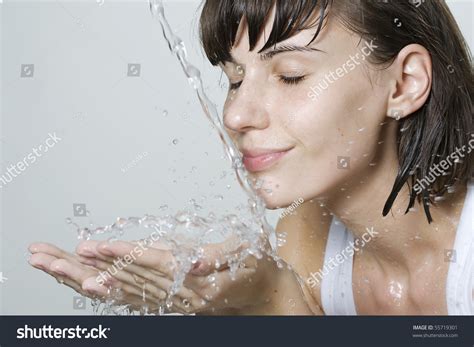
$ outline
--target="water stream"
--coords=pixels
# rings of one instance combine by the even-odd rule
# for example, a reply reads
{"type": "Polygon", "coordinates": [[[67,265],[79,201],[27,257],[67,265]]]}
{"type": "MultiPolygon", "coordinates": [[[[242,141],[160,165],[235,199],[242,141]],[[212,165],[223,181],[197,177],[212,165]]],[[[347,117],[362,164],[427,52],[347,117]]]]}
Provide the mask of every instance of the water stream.
{"type": "MultiPolygon", "coordinates": [[[[267,221],[265,202],[258,196],[259,183],[252,179],[243,164],[241,154],[225,130],[219,113],[215,105],[205,93],[199,69],[188,61],[185,44],[173,31],[165,16],[162,0],[149,0],[152,17],[159,22],[171,52],[176,57],[197,97],[207,118],[212,124],[223,144],[225,152],[236,175],[238,182],[248,197],[248,206],[241,206],[240,210],[245,209],[249,212],[218,217],[211,213],[207,216],[199,216],[197,208],[184,210],[172,215],[157,216],[147,215],[140,217],[118,218],[113,224],[95,228],[77,228],[79,239],[88,239],[95,235],[113,233],[112,239],[122,238],[125,232],[133,229],[142,228],[153,230],[159,237],[159,242],[167,245],[175,258],[176,268],[173,285],[158,314],[172,311],[171,297],[180,289],[187,274],[195,263],[203,256],[203,250],[206,245],[225,241],[227,246],[222,249],[222,258],[228,263],[232,278],[249,255],[254,256],[259,259],[266,255],[277,262],[278,267],[283,267],[283,263],[269,243],[270,238],[278,240],[278,245],[284,244],[284,239],[276,237],[275,231],[267,221]]],[[[96,314],[133,314],[129,307],[118,305],[121,292],[110,287],[109,298],[105,303],[95,300],[93,304],[96,314]]],[[[143,291],[144,304],[140,314],[148,314],[145,291],[143,291]]]]}

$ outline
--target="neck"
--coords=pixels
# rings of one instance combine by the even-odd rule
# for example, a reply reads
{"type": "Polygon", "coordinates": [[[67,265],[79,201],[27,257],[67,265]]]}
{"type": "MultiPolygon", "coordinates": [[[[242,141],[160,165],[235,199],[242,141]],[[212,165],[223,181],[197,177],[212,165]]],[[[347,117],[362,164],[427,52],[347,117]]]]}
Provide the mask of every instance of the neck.
{"type": "Polygon", "coordinates": [[[361,238],[372,227],[376,234],[364,246],[364,252],[374,257],[381,263],[397,264],[407,268],[419,265],[420,257],[443,256],[445,249],[451,249],[464,202],[466,187],[458,187],[456,194],[450,194],[446,199],[430,207],[434,221],[429,224],[422,206],[417,202],[412,210],[405,214],[409,201],[409,191],[407,185],[403,187],[393,205],[391,211],[386,217],[382,217],[382,210],[390,193],[398,171],[398,160],[395,143],[386,142],[375,160],[376,165],[354,177],[343,186],[336,189],[337,193],[330,196],[324,202],[328,210],[342,221],[349,230],[353,233],[355,238],[361,238]]]}

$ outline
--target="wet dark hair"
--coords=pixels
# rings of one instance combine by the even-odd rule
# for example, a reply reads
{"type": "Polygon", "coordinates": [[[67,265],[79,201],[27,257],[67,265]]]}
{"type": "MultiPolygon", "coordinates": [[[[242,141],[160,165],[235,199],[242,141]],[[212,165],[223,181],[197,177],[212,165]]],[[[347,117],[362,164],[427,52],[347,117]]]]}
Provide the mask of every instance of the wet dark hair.
{"type": "Polygon", "coordinates": [[[317,31],[311,43],[318,36],[324,21],[320,19],[332,14],[348,29],[360,35],[366,41],[376,40],[378,48],[368,58],[373,65],[389,66],[404,47],[410,44],[420,44],[428,50],[431,56],[433,77],[431,93],[424,106],[412,114],[400,120],[398,138],[399,170],[391,192],[383,209],[384,217],[389,213],[397,196],[406,183],[410,189],[410,199],[406,213],[414,206],[416,200],[422,203],[429,223],[432,219],[429,206],[453,190],[457,184],[464,184],[473,177],[474,169],[473,161],[469,159],[470,140],[474,144],[473,97],[474,86],[471,53],[455,21],[444,0],[431,0],[425,2],[414,0],[213,0],[205,0],[200,22],[200,36],[205,53],[213,66],[231,60],[230,52],[234,44],[240,22],[244,17],[248,23],[250,50],[254,49],[271,10],[275,5],[275,17],[272,30],[262,51],[306,29],[317,27],[317,31]],[[430,169],[455,153],[462,148],[468,158],[458,160],[439,177],[434,177],[430,169]],[[426,182],[422,190],[416,182],[426,182]],[[432,181],[428,179],[431,172],[432,181]]]}

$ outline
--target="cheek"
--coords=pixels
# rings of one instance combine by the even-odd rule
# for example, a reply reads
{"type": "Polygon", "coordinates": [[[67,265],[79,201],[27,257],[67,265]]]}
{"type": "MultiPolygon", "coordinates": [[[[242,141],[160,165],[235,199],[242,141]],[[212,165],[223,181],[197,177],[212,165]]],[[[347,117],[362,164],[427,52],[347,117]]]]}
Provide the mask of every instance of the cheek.
{"type": "Polygon", "coordinates": [[[265,180],[275,193],[266,198],[270,204],[284,206],[301,197],[306,200],[329,193],[333,189],[340,185],[362,168],[367,167],[376,154],[381,130],[380,124],[384,118],[382,96],[377,94],[365,75],[355,73],[351,76],[347,76],[342,80],[337,82],[325,91],[317,101],[301,98],[295,102],[280,115],[292,115],[293,119],[284,118],[283,122],[286,126],[286,131],[296,143],[298,149],[286,164],[267,176],[265,180]]]}
{"type": "Polygon", "coordinates": [[[311,151],[316,152],[324,151],[326,160],[328,155],[334,156],[345,155],[351,155],[358,156],[370,150],[373,144],[373,137],[378,135],[380,131],[380,124],[385,120],[384,111],[385,104],[381,89],[376,87],[374,83],[369,80],[367,73],[361,67],[336,81],[321,95],[317,101],[310,101],[313,105],[309,117],[305,117],[300,126],[305,129],[303,141],[311,151]]]}

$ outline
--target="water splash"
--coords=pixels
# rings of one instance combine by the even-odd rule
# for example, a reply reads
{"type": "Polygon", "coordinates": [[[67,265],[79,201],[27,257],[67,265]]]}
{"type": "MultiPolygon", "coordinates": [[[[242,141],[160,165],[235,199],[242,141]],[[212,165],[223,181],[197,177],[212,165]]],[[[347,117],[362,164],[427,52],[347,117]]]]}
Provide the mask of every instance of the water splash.
{"type": "MultiPolygon", "coordinates": [[[[231,164],[240,185],[248,197],[248,205],[237,209],[242,211],[246,209],[250,212],[249,217],[230,215],[217,218],[212,212],[205,218],[198,215],[196,206],[191,210],[181,211],[174,215],[158,216],[146,215],[142,217],[119,218],[111,225],[94,229],[78,228],[78,236],[87,239],[96,234],[111,232],[122,236],[126,229],[141,227],[155,230],[152,234],[160,235],[155,240],[168,245],[176,261],[176,268],[173,284],[166,299],[154,314],[163,314],[172,308],[171,298],[182,286],[186,275],[197,261],[203,257],[205,245],[222,242],[226,246],[222,248],[221,261],[228,263],[232,279],[248,256],[253,256],[260,260],[265,254],[276,261],[278,268],[283,268],[282,262],[270,245],[269,238],[275,238],[279,246],[284,244],[286,234],[280,234],[278,238],[266,218],[264,201],[259,197],[257,190],[261,188],[263,182],[255,182],[246,170],[242,162],[241,154],[224,128],[218,111],[215,105],[205,93],[199,70],[188,61],[185,43],[174,34],[165,16],[162,0],[149,0],[151,14],[160,24],[171,53],[175,55],[197,96],[207,118],[212,124],[223,144],[226,155],[231,164]]],[[[120,291],[110,291],[110,297],[104,304],[94,300],[95,313],[106,314],[134,314],[129,305],[120,305],[120,291]]],[[[139,314],[148,314],[148,306],[144,305],[139,314]]],[[[208,279],[212,283],[212,274],[208,279]]]]}
{"type": "Polygon", "coordinates": [[[209,98],[204,90],[199,69],[190,63],[187,58],[186,48],[184,42],[177,36],[173,32],[165,16],[162,0],[150,0],[150,9],[152,14],[159,22],[170,50],[177,58],[190,84],[196,92],[199,101],[205,114],[217,132],[223,143],[225,151],[235,171],[240,184],[252,201],[254,210],[257,216],[261,219],[264,226],[268,227],[265,216],[265,205],[252,185],[248,172],[245,170],[240,153],[228,134],[224,129],[219,113],[215,105],[209,98]]]}
{"type": "Polygon", "coordinates": [[[161,26],[165,40],[167,41],[170,51],[176,56],[190,84],[196,92],[198,98],[204,112],[208,119],[217,131],[220,138],[224,146],[224,150],[234,169],[239,183],[249,197],[249,204],[252,214],[261,226],[261,232],[266,240],[269,235],[274,232],[273,228],[269,225],[265,215],[265,205],[252,184],[252,181],[242,162],[242,158],[240,153],[224,128],[218,111],[215,105],[206,94],[204,90],[199,69],[193,65],[188,61],[186,49],[184,42],[179,37],[175,35],[170,25],[165,16],[162,0],[149,0],[150,8],[153,17],[158,20],[161,26]]]}

